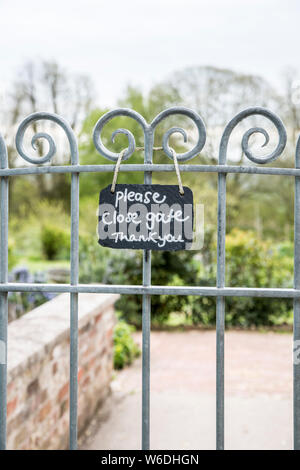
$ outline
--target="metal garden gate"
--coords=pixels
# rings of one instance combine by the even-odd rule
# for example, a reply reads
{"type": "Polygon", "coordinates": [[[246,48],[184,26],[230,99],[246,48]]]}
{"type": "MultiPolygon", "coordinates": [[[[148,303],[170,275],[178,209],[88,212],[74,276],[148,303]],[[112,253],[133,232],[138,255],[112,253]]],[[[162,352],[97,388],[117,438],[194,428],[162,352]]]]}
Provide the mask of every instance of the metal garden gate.
{"type": "MultiPolygon", "coordinates": [[[[226,127],[221,138],[218,165],[180,164],[180,172],[209,172],[218,173],[218,206],[217,283],[216,287],[151,286],[151,252],[145,249],[143,260],[143,285],[87,285],[79,284],[78,272],[79,264],[79,174],[85,172],[114,172],[115,164],[80,165],[77,142],[71,127],[64,119],[57,115],[43,112],[30,115],[19,126],[16,137],[16,145],[18,152],[23,159],[37,166],[8,169],[8,160],[5,142],[0,135],[0,164],[1,203],[0,334],[0,346],[3,350],[0,362],[0,448],[5,450],[6,442],[7,313],[8,292],[39,292],[70,293],[70,448],[77,449],[77,381],[78,359],[78,293],[113,293],[142,295],[142,449],[146,450],[150,448],[149,436],[150,424],[149,416],[150,404],[150,337],[151,295],[181,295],[212,296],[216,297],[216,342],[217,346],[216,379],[216,449],[224,449],[224,349],[225,297],[249,297],[294,298],[294,344],[299,346],[300,338],[300,137],[296,149],[295,168],[283,168],[252,166],[230,166],[226,163],[228,142],[234,128],[246,117],[258,115],[268,118],[275,126],[278,132],[278,143],[276,148],[269,156],[257,157],[252,154],[248,146],[248,141],[252,134],[259,133],[264,136],[267,144],[269,136],[265,129],[255,127],[244,133],[242,140],[242,149],[248,159],[256,164],[269,163],[280,156],[286,146],[286,132],[282,121],[271,111],[256,106],[242,111],[231,120],[226,127]],[[225,287],[226,184],[227,173],[242,173],[290,176],[295,178],[295,208],[294,289],[225,287]],[[70,263],[71,273],[70,284],[40,284],[8,283],[8,190],[9,178],[24,175],[44,174],[47,173],[71,173],[71,250],[70,263]],[[48,153],[40,158],[34,158],[26,154],[23,144],[25,131],[34,122],[41,120],[52,121],[62,128],[70,143],[71,165],[63,166],[39,166],[44,163],[49,162],[56,152],[55,140],[47,133],[37,133],[32,140],[32,147],[39,138],[46,139],[49,146],[48,153]]],[[[144,134],[144,164],[122,164],[119,171],[130,172],[144,172],[144,183],[151,184],[153,172],[174,172],[174,164],[153,164],[154,130],[162,120],[171,115],[183,115],[189,117],[196,125],[198,136],[194,148],[177,156],[180,163],[189,160],[201,152],[206,140],[206,133],[204,123],[198,114],[191,110],[183,107],[173,107],[162,112],[149,125],[138,112],[127,109],[119,109],[106,113],[96,124],[93,136],[95,145],[99,153],[115,163],[119,155],[106,149],[101,140],[101,132],[105,124],[116,116],[127,116],[137,121],[142,127],[144,134]]],[[[294,448],[300,450],[300,361],[294,361],[294,448]]],[[[168,130],[163,137],[162,147],[168,158],[173,159],[172,150],[169,146],[169,137],[176,132],[181,133],[186,141],[186,132],[181,128],[174,127],[168,130]]],[[[117,133],[126,134],[129,144],[123,156],[125,161],[135,152],[135,138],[129,130],[119,129],[113,133],[112,140],[117,133]]]]}

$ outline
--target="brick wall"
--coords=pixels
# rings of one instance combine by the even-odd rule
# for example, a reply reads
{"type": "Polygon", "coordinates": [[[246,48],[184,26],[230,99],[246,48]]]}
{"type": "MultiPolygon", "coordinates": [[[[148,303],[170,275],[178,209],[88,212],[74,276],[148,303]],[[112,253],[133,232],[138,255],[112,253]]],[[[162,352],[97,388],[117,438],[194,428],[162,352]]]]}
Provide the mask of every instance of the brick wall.
{"type": "MultiPolygon", "coordinates": [[[[63,449],[68,447],[69,397],[69,294],[63,294],[32,311],[21,318],[9,324],[8,331],[8,394],[7,413],[8,417],[7,438],[7,449],[63,449]]],[[[113,347],[114,303],[118,296],[106,294],[79,294],[79,366],[78,373],[79,393],[78,422],[80,431],[84,429],[96,410],[105,399],[109,392],[113,365],[113,347]]]]}

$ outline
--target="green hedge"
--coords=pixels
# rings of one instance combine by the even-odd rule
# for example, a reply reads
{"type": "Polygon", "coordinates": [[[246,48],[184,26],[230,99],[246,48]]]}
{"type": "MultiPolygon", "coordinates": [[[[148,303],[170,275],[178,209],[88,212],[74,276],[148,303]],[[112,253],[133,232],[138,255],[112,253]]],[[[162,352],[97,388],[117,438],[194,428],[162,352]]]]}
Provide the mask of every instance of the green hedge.
{"type": "MultiPolygon", "coordinates": [[[[81,237],[80,244],[80,281],[84,283],[96,282],[112,284],[142,284],[142,251],[106,249],[98,245],[93,237],[81,237]]],[[[198,270],[197,263],[194,259],[194,252],[182,251],[176,253],[166,252],[152,252],[152,285],[171,285],[194,284],[198,270]]],[[[163,324],[171,312],[183,312],[187,298],[183,296],[161,296],[152,296],[152,319],[154,323],[163,324]]],[[[135,295],[122,295],[116,304],[124,319],[137,327],[141,327],[142,309],[142,297],[135,295]]]]}
{"type": "MultiPolygon", "coordinates": [[[[260,288],[281,287],[293,287],[293,252],[291,244],[287,243],[283,245],[274,246],[268,241],[262,241],[252,232],[233,230],[226,238],[226,286],[235,287],[256,287],[260,288]]],[[[226,297],[226,325],[243,327],[260,326],[270,326],[290,323],[292,318],[292,301],[288,299],[254,298],[247,297],[226,297]]],[[[216,320],[215,315],[215,299],[211,297],[201,297],[195,298],[189,297],[185,312],[191,316],[194,324],[214,325],[216,320]]],[[[200,265],[198,285],[216,286],[216,244],[211,240],[213,255],[209,263],[200,265]]]]}
{"type": "MultiPolygon", "coordinates": [[[[253,232],[234,230],[226,236],[226,285],[233,287],[293,287],[293,245],[287,242],[277,245],[259,239],[253,232]]],[[[215,235],[211,230],[207,230],[205,244],[201,252],[186,251],[172,252],[152,252],[152,285],[189,285],[216,286],[216,246],[215,235]]],[[[142,284],[142,253],[138,251],[104,249],[97,244],[95,238],[91,238],[81,243],[80,258],[81,282],[100,282],[112,284],[142,284]]],[[[260,326],[268,326],[291,323],[292,301],[288,299],[246,298],[236,298],[226,297],[226,325],[243,327],[260,326]]],[[[151,298],[153,324],[163,324],[173,312],[185,313],[189,324],[215,326],[215,298],[198,296],[171,296],[159,295],[151,298]]],[[[122,295],[117,303],[117,307],[122,313],[122,318],[140,328],[142,315],[142,296],[130,295],[122,295]]]]}
{"type": "Polygon", "coordinates": [[[70,235],[68,231],[62,229],[50,224],[44,224],[41,229],[41,237],[42,251],[45,258],[49,260],[58,259],[68,259],[70,251],[70,235]]]}

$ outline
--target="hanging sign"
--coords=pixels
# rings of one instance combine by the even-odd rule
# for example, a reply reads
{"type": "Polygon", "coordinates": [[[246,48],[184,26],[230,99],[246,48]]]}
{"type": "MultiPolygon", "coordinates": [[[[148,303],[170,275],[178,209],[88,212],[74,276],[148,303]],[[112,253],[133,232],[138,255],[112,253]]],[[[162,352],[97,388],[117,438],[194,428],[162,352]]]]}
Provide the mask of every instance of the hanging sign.
{"type": "Polygon", "coordinates": [[[192,243],[193,235],[193,192],[187,187],[183,187],[184,194],[180,194],[178,185],[117,184],[112,194],[110,185],[101,191],[99,201],[98,236],[98,241],[101,246],[119,249],[140,249],[174,251],[188,249],[192,243]]]}

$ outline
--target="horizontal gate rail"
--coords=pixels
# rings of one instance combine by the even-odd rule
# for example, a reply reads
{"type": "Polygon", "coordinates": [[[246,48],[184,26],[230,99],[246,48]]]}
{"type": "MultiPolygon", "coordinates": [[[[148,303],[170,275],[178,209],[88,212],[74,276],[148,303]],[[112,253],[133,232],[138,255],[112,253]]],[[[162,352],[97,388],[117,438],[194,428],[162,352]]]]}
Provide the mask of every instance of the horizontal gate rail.
{"type": "Polygon", "coordinates": [[[175,286],[157,286],[153,285],[149,286],[137,285],[110,285],[88,284],[79,284],[75,285],[65,284],[12,283],[0,284],[0,292],[28,292],[75,293],[108,293],[131,294],[141,295],[145,294],[158,295],[191,295],[202,296],[249,297],[280,298],[300,298],[300,289],[276,288],[255,288],[237,287],[233,288],[227,287],[220,288],[214,287],[175,286]]]}
{"type": "MultiPolygon", "coordinates": [[[[188,108],[174,107],[162,112],[149,124],[137,112],[126,109],[118,109],[107,113],[98,120],[93,135],[95,147],[101,155],[113,162],[113,164],[79,165],[78,145],[72,129],[64,119],[54,114],[46,113],[36,113],[27,117],[19,126],[16,137],[16,144],[18,152],[23,159],[35,165],[39,165],[50,162],[56,151],[54,140],[49,134],[37,133],[32,139],[32,145],[35,150],[36,141],[41,138],[46,139],[49,145],[48,153],[39,159],[27,155],[23,147],[23,140],[26,129],[34,122],[40,120],[51,120],[62,128],[68,139],[70,147],[71,165],[57,166],[49,165],[8,168],[6,146],[0,134],[1,243],[0,248],[1,263],[0,272],[0,348],[2,342],[7,349],[7,293],[12,292],[39,292],[70,293],[70,449],[77,449],[77,381],[78,359],[78,293],[113,293],[141,295],[143,299],[142,305],[143,353],[142,396],[142,449],[150,449],[150,351],[151,295],[188,295],[216,297],[216,335],[217,341],[216,386],[216,449],[224,449],[224,342],[226,297],[287,298],[294,299],[294,341],[300,341],[300,139],[297,146],[295,168],[263,167],[256,164],[272,162],[280,156],[286,146],[286,131],[280,119],[273,113],[263,108],[253,107],[241,112],[230,121],[224,130],[220,144],[219,160],[217,165],[183,164],[200,153],[205,144],[206,134],[204,123],[198,114],[188,108]],[[117,116],[126,116],[135,120],[143,128],[145,153],[143,164],[121,164],[119,172],[143,172],[145,184],[151,184],[153,172],[175,172],[174,164],[153,164],[154,131],[157,125],[166,117],[179,114],[189,117],[195,124],[199,134],[193,149],[178,155],[179,168],[181,172],[201,173],[218,173],[218,215],[217,272],[216,287],[186,286],[151,286],[151,251],[144,251],[143,262],[143,285],[122,285],[80,284],[78,275],[79,265],[78,251],[79,233],[79,173],[98,173],[113,172],[119,155],[106,149],[101,139],[101,132],[106,123],[117,116]],[[226,287],[225,280],[226,191],[226,175],[235,173],[290,176],[295,178],[295,269],[294,288],[266,288],[226,287]],[[70,284],[9,283],[7,263],[8,195],[8,177],[40,174],[71,174],[71,225],[70,284]],[[266,145],[269,141],[269,136],[264,129],[256,127],[250,129],[244,133],[241,144],[243,152],[251,163],[247,166],[227,165],[227,147],[232,132],[243,119],[255,115],[266,117],[275,127],[279,137],[277,146],[271,154],[263,157],[255,157],[249,149],[249,140],[252,135],[258,133],[264,136],[266,145]]],[[[6,443],[6,363],[0,363],[0,448],[4,450],[6,443]]],[[[300,449],[300,365],[294,364],[294,449],[300,449]]],[[[173,160],[173,153],[169,145],[169,137],[176,132],[181,134],[186,142],[187,138],[186,133],[183,129],[175,127],[165,132],[162,143],[163,153],[173,160]]],[[[128,148],[124,150],[123,161],[127,160],[136,150],[134,136],[127,129],[118,129],[112,135],[112,142],[117,134],[125,134],[128,140],[128,148]]]]}
{"type": "MultiPolygon", "coordinates": [[[[249,166],[211,165],[178,165],[180,172],[221,173],[261,174],[268,175],[294,176],[300,176],[300,169],[290,168],[263,167],[249,166]]],[[[63,174],[66,173],[91,173],[114,172],[115,165],[99,164],[100,165],[53,166],[25,167],[6,169],[0,169],[0,176],[8,176],[29,175],[55,173],[63,174]]],[[[119,169],[119,172],[150,172],[174,172],[174,165],[166,164],[122,164],[119,169]]]]}

